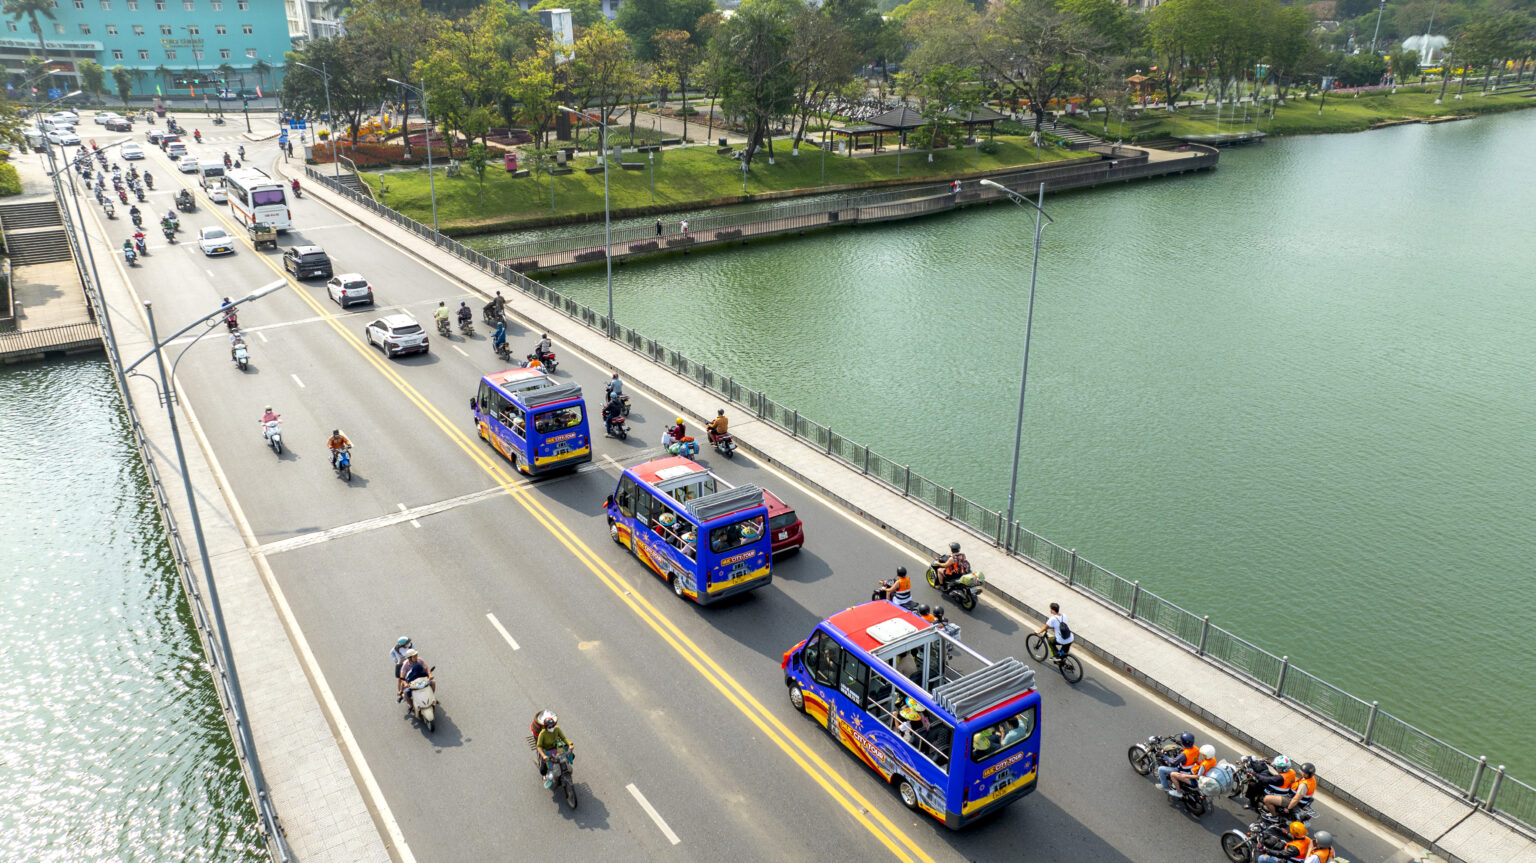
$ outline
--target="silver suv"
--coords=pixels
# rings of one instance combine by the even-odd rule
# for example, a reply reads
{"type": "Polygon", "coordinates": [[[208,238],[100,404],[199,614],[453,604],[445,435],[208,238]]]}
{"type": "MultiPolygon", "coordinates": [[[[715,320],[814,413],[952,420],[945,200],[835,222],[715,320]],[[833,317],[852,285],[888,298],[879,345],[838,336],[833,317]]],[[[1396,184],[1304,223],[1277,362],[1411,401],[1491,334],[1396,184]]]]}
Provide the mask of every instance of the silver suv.
{"type": "Polygon", "coordinates": [[[384,316],[368,324],[365,329],[365,336],[368,343],[380,347],[387,357],[394,357],[407,353],[419,352],[426,353],[429,349],[429,339],[424,329],[408,314],[398,313],[384,316]]]}

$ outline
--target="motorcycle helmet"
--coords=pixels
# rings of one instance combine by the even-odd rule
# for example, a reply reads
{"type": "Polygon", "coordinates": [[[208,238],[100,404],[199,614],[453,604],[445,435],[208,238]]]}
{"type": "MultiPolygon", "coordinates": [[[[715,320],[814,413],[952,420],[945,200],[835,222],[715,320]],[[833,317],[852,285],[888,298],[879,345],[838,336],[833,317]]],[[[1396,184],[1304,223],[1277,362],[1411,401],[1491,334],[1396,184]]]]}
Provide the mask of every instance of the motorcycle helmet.
{"type": "Polygon", "coordinates": [[[920,616],[926,617],[930,612],[929,606],[920,603],[915,607],[915,612],[920,616]]]}
{"type": "Polygon", "coordinates": [[[717,412],[717,416],[723,416],[725,412],[723,409],[718,409],[717,412]]]}
{"type": "Polygon", "coordinates": [[[416,658],[418,655],[418,651],[413,648],[406,650],[406,658],[416,658]]]}
{"type": "Polygon", "coordinates": [[[1290,769],[1291,765],[1290,759],[1284,755],[1277,755],[1272,761],[1272,765],[1277,771],[1282,772],[1290,769]]]}
{"type": "Polygon", "coordinates": [[[1322,848],[1331,848],[1333,844],[1333,839],[1330,833],[1326,831],[1320,831],[1314,837],[1314,846],[1322,848]]]}
{"type": "Polygon", "coordinates": [[[337,429],[333,429],[333,431],[332,435],[335,436],[339,436],[340,434],[339,428],[337,429]]]}
{"type": "Polygon", "coordinates": [[[959,553],[960,549],[960,544],[957,542],[951,542],[949,548],[950,546],[951,553],[959,553]]]}
{"type": "Polygon", "coordinates": [[[1216,752],[1214,746],[1210,744],[1206,744],[1200,747],[1200,753],[1203,759],[1210,759],[1215,757],[1216,752]]]}
{"type": "Polygon", "coordinates": [[[907,576],[907,569],[903,566],[898,566],[896,573],[898,578],[907,576]]]}
{"type": "Polygon", "coordinates": [[[544,710],[539,717],[539,722],[545,729],[553,729],[559,723],[556,715],[553,711],[544,710]]]}
{"type": "Polygon", "coordinates": [[[933,616],[936,622],[944,623],[946,612],[944,606],[935,606],[932,611],[933,616]]]}
{"type": "Polygon", "coordinates": [[[676,417],[675,422],[679,425],[685,425],[685,420],[681,417],[676,417]]]}
{"type": "Polygon", "coordinates": [[[1304,776],[1311,777],[1315,774],[1315,768],[1313,764],[1309,763],[1302,764],[1300,769],[1304,776]]]}
{"type": "Polygon", "coordinates": [[[1186,748],[1194,745],[1195,741],[1195,736],[1190,732],[1185,732],[1180,734],[1179,738],[1179,742],[1186,748]]]}
{"type": "Polygon", "coordinates": [[[1294,839],[1300,839],[1306,837],[1307,833],[1307,828],[1301,821],[1291,821],[1289,827],[1289,835],[1294,839]]]}
{"type": "Polygon", "coordinates": [[[405,647],[411,643],[411,639],[407,636],[401,636],[397,641],[397,647],[405,647]]]}
{"type": "Polygon", "coordinates": [[[265,412],[270,412],[274,409],[269,405],[268,404],[265,408],[265,412]]]}

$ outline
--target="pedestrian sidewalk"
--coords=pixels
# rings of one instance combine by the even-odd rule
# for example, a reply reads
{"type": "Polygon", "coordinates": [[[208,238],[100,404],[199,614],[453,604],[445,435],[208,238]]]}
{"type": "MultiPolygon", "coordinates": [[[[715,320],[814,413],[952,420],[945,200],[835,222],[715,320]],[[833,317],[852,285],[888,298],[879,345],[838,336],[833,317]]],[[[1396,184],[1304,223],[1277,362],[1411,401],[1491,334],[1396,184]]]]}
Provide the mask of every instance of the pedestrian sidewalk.
{"type": "MultiPolygon", "coordinates": [[[[193,405],[181,393],[181,416],[187,472],[198,495],[198,508],[254,742],[287,842],[297,860],[383,863],[393,858],[342,746],[351,739],[330,725],[336,710],[321,679],[305,673],[316,667],[296,626],[291,637],[284,618],[285,603],[272,575],[250,551],[256,543],[243,529],[243,520],[197,423],[193,405]]],[[[99,208],[87,207],[84,231],[93,250],[112,327],[123,362],[131,362],[152,348],[144,308],[106,235],[99,208]]],[[[170,435],[170,425],[153,378],[134,375],[128,383],[161,477],[167,483],[172,519],[180,527],[197,570],[190,509],[176,477],[180,470],[170,435]]],[[[159,332],[173,331],[182,322],[158,320],[159,332]]],[[[153,358],[139,370],[155,376],[153,358]]],[[[23,176],[40,169],[18,164],[23,176]]]]}
{"type": "MultiPolygon", "coordinates": [[[[931,557],[955,538],[965,539],[971,563],[988,574],[988,595],[1043,621],[1041,611],[1052,601],[1062,602],[1071,614],[1079,641],[1095,658],[1264,753],[1282,752],[1316,764],[1321,784],[1328,794],[1453,861],[1536,863],[1536,841],[1422,775],[1186,649],[1026,563],[961,532],[952,521],[764,421],[746,417],[732,420],[732,432],[744,450],[798,479],[922,555],[931,557]]],[[[509,313],[527,322],[533,330],[550,332],[563,349],[580,351],[694,421],[713,416],[720,397],[585,326],[381,217],[362,210],[320,184],[310,184],[311,193],[382,238],[417,255],[450,278],[488,297],[499,291],[506,297],[509,313]]],[[[303,168],[292,163],[279,169],[298,177],[303,168]]],[[[857,573],[860,584],[872,574],[857,573]]]]}

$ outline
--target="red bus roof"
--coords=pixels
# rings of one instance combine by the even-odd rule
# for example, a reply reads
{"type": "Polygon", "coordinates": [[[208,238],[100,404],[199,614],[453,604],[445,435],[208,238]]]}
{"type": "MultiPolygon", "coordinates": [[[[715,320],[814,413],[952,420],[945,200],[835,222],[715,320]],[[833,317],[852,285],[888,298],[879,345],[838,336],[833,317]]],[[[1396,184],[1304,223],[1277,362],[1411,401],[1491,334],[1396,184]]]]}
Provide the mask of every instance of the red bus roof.
{"type": "Polygon", "coordinates": [[[851,642],[867,651],[873,651],[881,646],[881,642],[866,634],[869,627],[894,619],[904,619],[918,629],[924,629],[930,625],[929,621],[886,600],[876,600],[853,607],[827,618],[826,623],[842,631],[851,642]]]}
{"type": "Polygon", "coordinates": [[[499,386],[504,386],[510,382],[524,381],[534,377],[547,377],[544,373],[536,369],[522,368],[515,368],[487,375],[486,379],[493,384],[499,386]]]}
{"type": "MultiPolygon", "coordinates": [[[[662,481],[661,472],[682,467],[692,467],[692,472],[703,473],[707,472],[704,467],[683,456],[669,456],[640,464],[630,469],[635,476],[642,481],[653,485],[662,481]]],[[[682,475],[683,471],[677,471],[678,475],[682,475]]]]}

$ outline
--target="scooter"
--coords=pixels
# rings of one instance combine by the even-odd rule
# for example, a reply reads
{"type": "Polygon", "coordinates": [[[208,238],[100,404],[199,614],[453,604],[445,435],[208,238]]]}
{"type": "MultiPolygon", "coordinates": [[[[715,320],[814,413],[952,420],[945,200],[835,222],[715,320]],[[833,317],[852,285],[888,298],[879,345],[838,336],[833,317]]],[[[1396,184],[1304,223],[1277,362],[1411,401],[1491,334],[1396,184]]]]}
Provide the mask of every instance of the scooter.
{"type": "Polygon", "coordinates": [[[154,186],[152,176],[148,172],[144,172],[143,179],[145,185],[148,189],[153,190],[154,186]]]}
{"type": "Polygon", "coordinates": [[[120,187],[116,189],[119,200],[124,204],[128,204],[128,198],[126,190],[120,187]]]}
{"type": "Polygon", "coordinates": [[[302,199],[303,195],[302,189],[299,185],[295,185],[290,188],[295,198],[302,199]]]}
{"type": "MultiPolygon", "coordinates": [[[[435,706],[437,702],[431,678],[423,676],[407,684],[407,689],[410,700],[411,711],[415,718],[424,725],[430,734],[434,729],[435,721],[435,706]]],[[[435,666],[430,670],[435,672],[435,666]]]]}
{"type": "Polygon", "coordinates": [[[122,250],[126,261],[129,265],[131,267],[137,266],[137,252],[131,247],[127,247],[122,250]]]}
{"type": "Polygon", "coordinates": [[[231,351],[232,360],[241,371],[246,371],[248,367],[249,354],[247,344],[241,339],[233,343],[231,351]]]}
{"type": "Polygon", "coordinates": [[[553,375],[558,367],[559,363],[553,351],[551,351],[538,356],[546,374],[553,375]]]}
{"type": "Polygon", "coordinates": [[[986,579],[983,573],[974,571],[947,580],[941,588],[937,576],[939,568],[950,559],[948,555],[941,555],[938,559],[932,562],[926,572],[926,579],[930,586],[941,592],[944,598],[958,605],[967,612],[974,610],[986,579]]]}
{"type": "Polygon", "coordinates": [[[493,344],[493,349],[500,360],[504,362],[511,362],[511,349],[509,343],[502,342],[497,344],[493,344]]]}
{"type": "Polygon", "coordinates": [[[144,236],[142,232],[136,232],[133,237],[134,247],[138,255],[143,256],[147,255],[147,247],[144,236]]]}
{"type": "Polygon", "coordinates": [[[446,337],[450,332],[450,324],[446,318],[437,318],[437,329],[440,334],[446,337]]]}
{"type": "Polygon", "coordinates": [[[283,450],[280,419],[274,419],[263,424],[264,428],[263,432],[267,445],[280,457],[283,450]]]}
{"type": "Polygon", "coordinates": [[[344,447],[337,451],[334,461],[333,469],[339,477],[350,483],[351,475],[350,460],[350,447],[344,447]]]}
{"type": "Polygon", "coordinates": [[[546,769],[537,749],[537,736],[539,729],[536,722],[530,725],[530,734],[527,738],[528,743],[534,754],[536,768],[549,780],[551,789],[564,794],[567,805],[574,809],[579,805],[573,774],[574,751],[569,745],[556,748],[549,760],[548,773],[543,773],[546,769]]]}
{"type": "Polygon", "coordinates": [[[716,451],[728,458],[733,458],[734,454],[737,448],[732,435],[728,432],[718,435],[711,431],[708,434],[709,441],[716,451]]]}
{"type": "Polygon", "coordinates": [[[617,416],[605,418],[605,433],[610,436],[623,440],[627,439],[627,421],[622,414],[617,416]]]}
{"type": "Polygon", "coordinates": [[[109,220],[115,220],[115,206],[109,201],[102,201],[104,211],[109,220]]]}
{"type": "Polygon", "coordinates": [[[163,225],[162,228],[163,233],[168,243],[175,244],[175,230],[168,225],[163,225]]]}
{"type": "MultiPolygon", "coordinates": [[[[627,418],[631,413],[630,398],[625,394],[620,394],[618,397],[622,406],[622,415],[627,418]]],[[[610,401],[613,399],[611,389],[605,389],[605,398],[610,401]]]]}
{"type": "Polygon", "coordinates": [[[145,191],[142,185],[135,185],[134,190],[136,197],[139,202],[144,202],[146,199],[145,191]]]}
{"type": "Polygon", "coordinates": [[[465,318],[460,320],[459,327],[460,333],[467,338],[474,336],[474,327],[472,318],[465,318]]]}
{"type": "Polygon", "coordinates": [[[195,130],[193,135],[195,142],[200,144],[202,141],[200,133],[200,130],[195,130]]]}
{"type": "MultiPolygon", "coordinates": [[[[876,588],[872,591],[871,600],[873,601],[885,598],[886,593],[894,583],[894,579],[876,580],[876,588]]],[[[906,610],[915,612],[918,604],[915,599],[910,599],[899,604],[906,610]]]]}
{"type": "Polygon", "coordinates": [[[131,219],[136,229],[142,227],[142,214],[134,211],[131,215],[131,219]]]}
{"type": "Polygon", "coordinates": [[[665,446],[669,454],[687,457],[692,457],[698,454],[700,449],[698,441],[691,439],[673,441],[665,446]]]}

